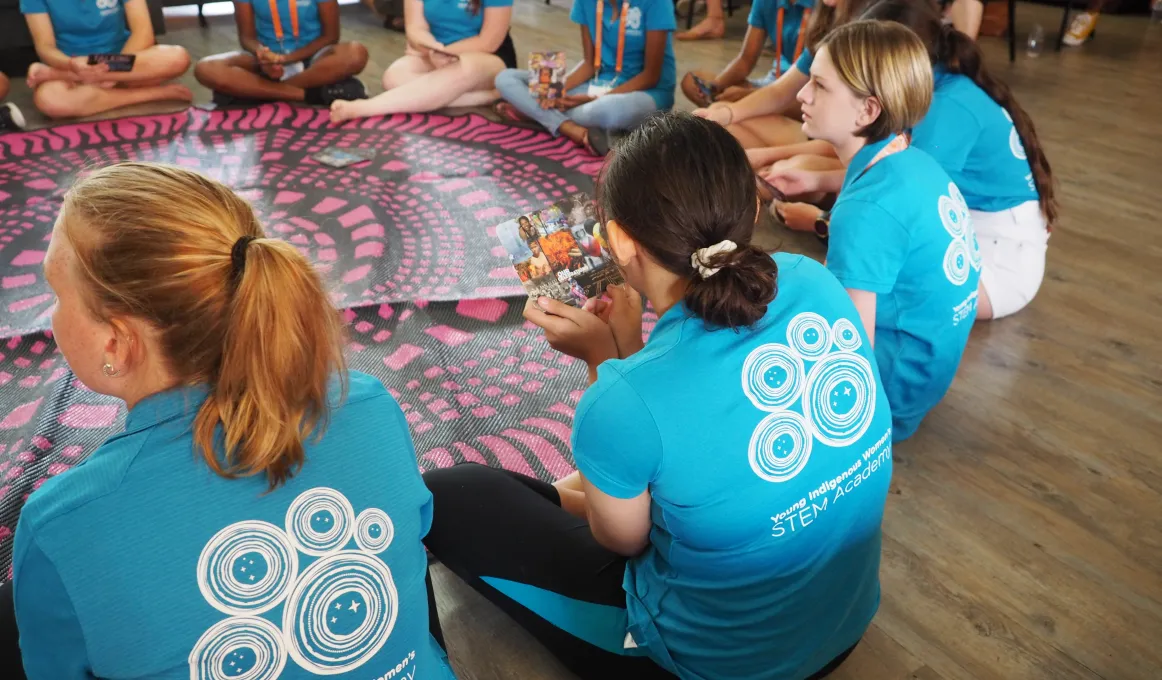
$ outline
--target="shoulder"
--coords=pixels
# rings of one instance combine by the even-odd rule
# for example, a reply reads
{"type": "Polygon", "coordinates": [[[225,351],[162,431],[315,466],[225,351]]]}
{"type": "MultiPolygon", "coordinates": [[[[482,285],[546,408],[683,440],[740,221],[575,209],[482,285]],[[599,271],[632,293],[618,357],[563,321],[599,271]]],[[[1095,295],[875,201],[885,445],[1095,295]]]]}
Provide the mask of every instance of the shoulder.
{"type": "Polygon", "coordinates": [[[351,420],[366,427],[379,428],[385,425],[398,425],[404,422],[401,408],[396,399],[376,377],[357,371],[349,371],[346,376],[347,381],[345,398],[335,406],[333,414],[336,418],[351,420]],[[384,420],[382,415],[398,415],[398,422],[392,423],[384,420]],[[365,416],[369,413],[377,414],[370,418],[365,416]]]}
{"type": "Polygon", "coordinates": [[[974,82],[968,77],[962,74],[949,73],[940,77],[934,89],[929,115],[957,115],[979,120],[981,116],[998,105],[974,82]]]}
{"type": "Polygon", "coordinates": [[[606,361],[598,367],[598,378],[585,392],[578,406],[575,421],[575,429],[580,430],[585,425],[592,425],[593,415],[600,419],[603,414],[618,414],[620,419],[623,415],[630,421],[637,421],[642,414],[651,412],[644,395],[650,393],[641,384],[643,375],[633,369],[640,364],[632,364],[627,360],[606,361]]]}

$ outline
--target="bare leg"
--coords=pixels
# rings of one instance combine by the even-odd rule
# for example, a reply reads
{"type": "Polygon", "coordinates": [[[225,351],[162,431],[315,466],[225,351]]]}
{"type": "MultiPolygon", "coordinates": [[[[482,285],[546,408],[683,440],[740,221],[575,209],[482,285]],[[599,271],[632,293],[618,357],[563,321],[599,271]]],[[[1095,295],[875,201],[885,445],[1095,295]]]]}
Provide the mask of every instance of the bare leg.
{"type": "Polygon", "coordinates": [[[720,39],[724,37],[725,31],[725,22],[722,0],[706,0],[707,8],[707,16],[690,30],[679,33],[675,36],[678,40],[691,40],[720,39]]]}
{"type": "Polygon", "coordinates": [[[955,28],[975,40],[978,35],[983,15],[984,6],[981,0],[955,0],[949,8],[947,13],[955,28]]]}
{"type": "MultiPolygon", "coordinates": [[[[126,72],[110,72],[102,77],[105,82],[115,84],[160,83],[179,77],[190,67],[190,56],[184,48],[176,45],[156,45],[136,54],[133,70],[126,72]]],[[[27,82],[30,88],[36,89],[40,84],[51,81],[60,81],[79,84],[80,78],[72,71],[56,69],[40,62],[30,65],[27,77],[27,82]]]]}
{"type": "Polygon", "coordinates": [[[455,107],[459,108],[485,106],[492,104],[500,98],[499,92],[492,88],[465,93],[448,104],[447,107],[455,107]]]}
{"type": "Polygon", "coordinates": [[[297,102],[305,100],[305,92],[302,88],[265,78],[259,71],[258,62],[254,55],[246,52],[235,52],[203,58],[195,65],[195,76],[199,83],[216,92],[236,97],[269,101],[288,101],[297,102]]]}
{"type": "Polygon", "coordinates": [[[312,60],[310,66],[302,72],[284,81],[284,84],[304,90],[339,82],[362,72],[368,62],[368,53],[366,48],[358,42],[344,42],[320,50],[312,60]]]}
{"type": "Polygon", "coordinates": [[[734,85],[725,89],[717,98],[716,101],[730,103],[739,101],[756,90],[748,83],[742,83],[744,84],[734,85]]]}
{"type": "Polygon", "coordinates": [[[430,73],[436,69],[432,63],[417,53],[413,52],[409,48],[403,57],[396,60],[386,69],[382,78],[382,84],[385,91],[389,91],[411,82],[422,76],[430,73]]]}
{"type": "Polygon", "coordinates": [[[991,304],[991,300],[982,281],[978,287],[977,315],[976,318],[977,321],[991,320],[993,317],[993,310],[991,304]]]}
{"type": "Polygon", "coordinates": [[[7,95],[10,90],[10,82],[6,75],[0,72],[0,101],[2,101],[7,95]]]}
{"type": "Polygon", "coordinates": [[[749,119],[740,123],[729,125],[726,129],[746,148],[779,146],[806,141],[801,122],[776,114],[772,114],[749,119]]]}
{"type": "Polygon", "coordinates": [[[561,507],[572,515],[587,520],[587,505],[579,471],[575,472],[557,481],[553,485],[557,490],[561,500],[561,507]]]}
{"type": "Polygon", "coordinates": [[[118,87],[110,88],[56,81],[41,84],[35,89],[33,101],[36,107],[48,117],[56,119],[90,116],[113,109],[146,102],[168,100],[190,102],[193,98],[191,91],[183,85],[173,84],[149,87],[118,87]]]}
{"type": "Polygon", "coordinates": [[[488,92],[491,96],[482,104],[496,99],[492,84],[504,66],[500,58],[491,54],[472,53],[461,55],[458,61],[401,84],[371,99],[355,101],[338,100],[332,104],[332,121],[337,123],[355,118],[400,113],[418,113],[427,112],[465,101],[482,101],[472,98],[460,99],[470,93],[488,92]]]}

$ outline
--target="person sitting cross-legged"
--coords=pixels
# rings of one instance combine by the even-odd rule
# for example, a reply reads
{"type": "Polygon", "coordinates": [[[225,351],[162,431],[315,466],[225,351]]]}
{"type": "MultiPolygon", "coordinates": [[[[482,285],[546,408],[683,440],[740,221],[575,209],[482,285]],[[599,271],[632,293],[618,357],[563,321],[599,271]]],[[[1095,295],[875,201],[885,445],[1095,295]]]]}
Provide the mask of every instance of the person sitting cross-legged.
{"type": "Polygon", "coordinates": [[[146,0],[97,0],[92,3],[77,3],[64,0],[21,0],[20,7],[28,25],[40,61],[30,65],[26,81],[34,93],[34,106],[47,116],[56,119],[88,116],[125,106],[153,101],[192,101],[192,93],[184,86],[166,82],[183,74],[189,67],[190,57],[181,46],[156,44],[146,0]],[[133,54],[131,69],[113,71],[106,63],[91,63],[90,55],[133,54]]]}
{"type": "Polygon", "coordinates": [[[366,97],[365,88],[355,76],[362,72],[368,61],[368,49],[356,42],[340,42],[340,19],[337,0],[278,0],[252,3],[248,0],[235,0],[235,18],[242,50],[205,57],[195,66],[195,76],[200,83],[214,91],[214,102],[219,105],[243,105],[271,101],[301,102],[313,105],[328,106],[337,99],[357,99],[366,97]]]}

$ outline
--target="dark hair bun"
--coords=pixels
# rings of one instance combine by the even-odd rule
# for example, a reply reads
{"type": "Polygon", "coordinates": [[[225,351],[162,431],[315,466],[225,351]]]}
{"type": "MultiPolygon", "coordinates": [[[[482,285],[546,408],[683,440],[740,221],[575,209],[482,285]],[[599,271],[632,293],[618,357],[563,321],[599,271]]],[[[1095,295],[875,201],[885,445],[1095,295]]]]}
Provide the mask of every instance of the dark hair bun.
{"type": "Polygon", "coordinates": [[[704,279],[697,270],[684,300],[690,311],[712,325],[737,329],[753,325],[765,315],[768,305],[775,299],[777,291],[777,266],[771,256],[756,247],[748,245],[731,252],[723,253],[701,260],[705,266],[720,270],[704,279]]]}

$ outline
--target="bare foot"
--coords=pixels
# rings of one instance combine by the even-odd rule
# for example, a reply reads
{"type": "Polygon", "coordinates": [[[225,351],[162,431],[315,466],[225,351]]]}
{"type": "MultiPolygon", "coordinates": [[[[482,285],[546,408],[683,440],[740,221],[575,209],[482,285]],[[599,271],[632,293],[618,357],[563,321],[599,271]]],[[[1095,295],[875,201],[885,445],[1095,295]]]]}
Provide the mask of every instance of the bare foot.
{"type": "Polygon", "coordinates": [[[338,124],[359,117],[354,108],[355,101],[341,100],[336,100],[332,102],[330,109],[330,118],[332,123],[338,124]]]}
{"type": "Polygon", "coordinates": [[[27,85],[31,88],[35,88],[44,82],[52,79],[55,69],[45,64],[37,62],[30,65],[27,74],[27,85]]]}
{"type": "Polygon", "coordinates": [[[719,16],[707,16],[691,29],[677,34],[675,37],[679,40],[688,41],[697,40],[720,39],[724,37],[725,33],[725,21],[723,17],[719,16]]]}
{"type": "Polygon", "coordinates": [[[166,89],[167,97],[165,98],[180,101],[191,102],[194,97],[192,91],[186,86],[178,84],[172,84],[163,86],[166,89]]]}

